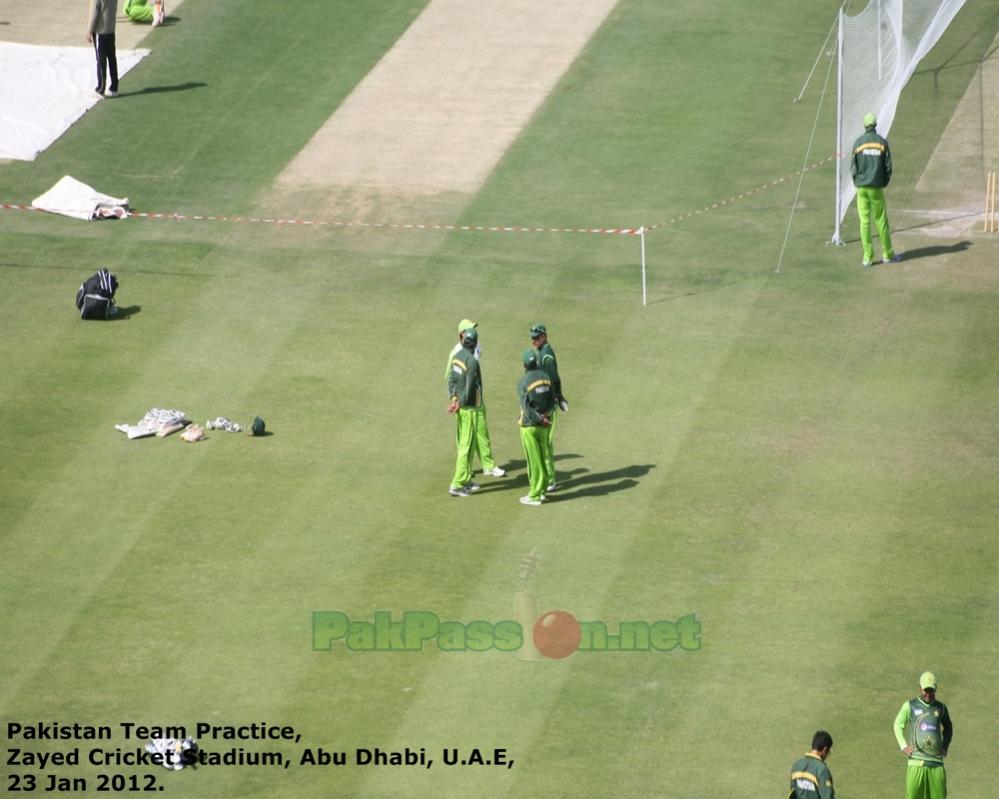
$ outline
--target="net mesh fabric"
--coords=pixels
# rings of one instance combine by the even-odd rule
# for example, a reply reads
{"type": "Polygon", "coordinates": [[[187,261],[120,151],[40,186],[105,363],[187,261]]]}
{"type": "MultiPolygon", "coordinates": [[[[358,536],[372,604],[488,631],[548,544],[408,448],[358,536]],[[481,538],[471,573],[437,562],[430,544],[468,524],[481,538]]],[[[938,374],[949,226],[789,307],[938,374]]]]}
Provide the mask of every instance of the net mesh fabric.
{"type": "Polygon", "coordinates": [[[878,132],[885,137],[892,124],[901,92],[921,60],[936,43],[966,0],[870,0],[862,11],[854,15],[842,14],[840,65],[841,71],[839,149],[841,162],[837,190],[837,220],[841,223],[855,195],[850,169],[851,144],[864,130],[863,117],[872,111],[878,118],[878,132]]]}

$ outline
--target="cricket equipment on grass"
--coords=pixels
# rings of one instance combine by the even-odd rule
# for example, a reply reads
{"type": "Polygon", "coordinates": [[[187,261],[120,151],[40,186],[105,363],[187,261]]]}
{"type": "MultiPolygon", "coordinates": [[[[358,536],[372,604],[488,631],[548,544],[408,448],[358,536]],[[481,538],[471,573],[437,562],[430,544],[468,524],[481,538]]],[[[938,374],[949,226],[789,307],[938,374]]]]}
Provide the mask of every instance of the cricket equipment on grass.
{"type": "Polygon", "coordinates": [[[164,430],[172,428],[178,429],[177,424],[182,427],[186,424],[184,411],[153,408],[145,414],[143,418],[135,425],[121,424],[115,425],[116,429],[127,434],[129,439],[139,438],[158,435],[164,430]]]}
{"type": "Polygon", "coordinates": [[[181,430],[186,426],[183,422],[179,422],[162,428],[156,433],[157,437],[163,438],[181,430]]]}
{"type": "Polygon", "coordinates": [[[190,765],[196,762],[196,757],[199,750],[197,742],[191,736],[183,739],[167,738],[152,738],[145,746],[146,751],[152,754],[159,754],[162,758],[161,765],[169,770],[182,770],[186,765],[190,765]]]}
{"type": "Polygon", "coordinates": [[[216,429],[223,430],[227,432],[239,433],[243,429],[241,425],[226,418],[220,416],[215,419],[207,421],[205,427],[210,430],[216,429]]]}
{"type": "Polygon", "coordinates": [[[181,439],[188,443],[193,443],[201,440],[205,438],[204,431],[200,425],[192,424],[181,434],[181,439]]]}
{"type": "Polygon", "coordinates": [[[253,421],[249,433],[254,436],[260,436],[264,435],[266,428],[264,420],[260,417],[256,416],[253,421]]]}
{"type": "Polygon", "coordinates": [[[116,276],[110,273],[108,269],[103,268],[81,284],[76,294],[76,305],[82,319],[106,319],[113,314],[114,297],[119,284],[116,276]]]}

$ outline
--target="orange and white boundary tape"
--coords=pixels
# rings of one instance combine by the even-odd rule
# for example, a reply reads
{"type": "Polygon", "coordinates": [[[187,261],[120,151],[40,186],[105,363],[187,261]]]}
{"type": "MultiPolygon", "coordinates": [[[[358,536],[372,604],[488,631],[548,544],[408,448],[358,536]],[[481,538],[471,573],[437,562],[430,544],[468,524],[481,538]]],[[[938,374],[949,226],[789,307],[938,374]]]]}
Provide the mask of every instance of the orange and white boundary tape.
{"type": "MultiPolygon", "coordinates": [[[[269,224],[278,226],[329,227],[367,229],[414,230],[459,232],[553,233],[566,234],[589,234],[639,236],[731,204],[782,184],[792,178],[817,168],[833,160],[837,156],[830,156],[800,170],[741,193],[659,223],[635,227],[562,227],[425,223],[409,223],[317,220],[290,218],[279,218],[159,212],[128,211],[129,217],[163,220],[269,224]]],[[[8,210],[43,211],[30,205],[6,203],[0,203],[0,209],[8,210]]]]}
{"type": "MultiPolygon", "coordinates": [[[[752,189],[656,224],[633,227],[554,227],[532,226],[466,225],[435,223],[404,223],[291,219],[243,216],[209,215],[129,211],[128,216],[138,218],[181,221],[197,221],[268,224],[280,226],[307,227],[329,227],[363,229],[411,230],[463,232],[539,233],[584,234],[638,236],[641,240],[641,258],[643,305],[647,305],[645,234],[714,210],[719,209],[783,184],[790,179],[818,168],[836,159],[838,155],[831,155],[826,158],[752,189]]],[[[44,211],[34,207],[21,204],[0,203],[0,210],[44,211]]]]}

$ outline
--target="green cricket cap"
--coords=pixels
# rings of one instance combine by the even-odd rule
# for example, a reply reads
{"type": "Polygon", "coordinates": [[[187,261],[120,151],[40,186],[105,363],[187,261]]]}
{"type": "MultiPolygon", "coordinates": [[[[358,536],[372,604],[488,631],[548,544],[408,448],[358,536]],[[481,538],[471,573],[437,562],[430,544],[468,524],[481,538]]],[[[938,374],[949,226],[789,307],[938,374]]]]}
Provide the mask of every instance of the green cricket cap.
{"type": "Polygon", "coordinates": [[[865,115],[864,120],[864,127],[873,127],[877,125],[877,119],[875,114],[869,112],[865,115]]]}
{"type": "Polygon", "coordinates": [[[522,357],[522,362],[525,367],[537,366],[537,355],[536,351],[532,349],[528,349],[523,352],[522,357]]]}
{"type": "Polygon", "coordinates": [[[932,672],[926,671],[920,675],[919,682],[920,687],[922,690],[929,689],[937,690],[937,680],[935,676],[932,672]]]}
{"type": "Polygon", "coordinates": [[[256,416],[252,423],[250,431],[251,435],[256,436],[260,436],[264,434],[265,430],[265,422],[260,416],[256,416]]]}
{"type": "Polygon", "coordinates": [[[546,328],[545,324],[537,323],[531,327],[529,334],[531,338],[534,338],[541,335],[547,335],[546,328]]]}
{"type": "Polygon", "coordinates": [[[477,328],[477,323],[469,319],[465,318],[459,322],[458,331],[460,333],[467,331],[467,330],[477,328]]]}

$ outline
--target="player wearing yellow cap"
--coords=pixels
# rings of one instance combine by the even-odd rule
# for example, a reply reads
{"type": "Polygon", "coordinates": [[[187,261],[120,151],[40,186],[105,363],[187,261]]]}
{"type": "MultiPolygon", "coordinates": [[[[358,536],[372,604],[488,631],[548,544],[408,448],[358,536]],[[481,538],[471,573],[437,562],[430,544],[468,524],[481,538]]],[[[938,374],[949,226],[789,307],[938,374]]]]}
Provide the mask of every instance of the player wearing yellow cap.
{"type": "Polygon", "coordinates": [[[931,672],[925,672],[919,677],[920,696],[904,702],[896,717],[894,725],[895,736],[903,753],[909,757],[906,775],[906,799],[945,799],[947,793],[944,763],[953,735],[953,727],[947,707],[936,699],[937,679],[931,672]]]}
{"type": "MultiPolygon", "coordinates": [[[[480,404],[474,407],[474,412],[476,416],[474,434],[469,455],[471,461],[478,454],[484,476],[501,477],[506,474],[505,470],[499,467],[493,458],[484,397],[480,397],[480,404]]],[[[449,355],[445,376],[449,378],[452,372],[452,360],[463,348],[464,334],[469,330],[475,331],[477,336],[477,323],[466,318],[460,321],[458,327],[458,341],[449,355]]],[[[481,349],[477,342],[472,352],[477,362],[481,356],[481,349]]]]}
{"type": "Polygon", "coordinates": [[[870,267],[873,261],[873,244],[871,230],[871,216],[878,230],[885,263],[901,261],[900,257],[895,254],[891,239],[884,192],[892,176],[892,160],[888,142],[876,132],[877,121],[874,114],[869,113],[864,117],[865,133],[854,142],[851,165],[851,173],[857,193],[857,207],[860,224],[860,235],[863,252],[863,266],[870,267]]]}

